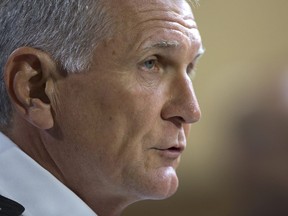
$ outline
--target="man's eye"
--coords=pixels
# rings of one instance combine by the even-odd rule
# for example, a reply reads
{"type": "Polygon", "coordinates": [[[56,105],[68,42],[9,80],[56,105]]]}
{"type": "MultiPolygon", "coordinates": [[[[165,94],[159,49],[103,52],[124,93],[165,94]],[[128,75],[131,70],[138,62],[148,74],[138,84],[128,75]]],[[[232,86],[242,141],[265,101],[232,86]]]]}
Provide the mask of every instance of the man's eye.
{"type": "Polygon", "coordinates": [[[196,70],[195,65],[193,65],[192,63],[188,65],[187,69],[187,73],[191,80],[193,80],[195,78],[196,74],[196,70]]]}
{"type": "Polygon", "coordinates": [[[162,70],[161,71],[162,67],[160,66],[162,66],[160,62],[159,62],[157,57],[155,56],[151,56],[153,57],[148,58],[150,59],[146,58],[148,59],[141,62],[143,63],[140,63],[139,68],[142,71],[146,71],[144,72],[155,74],[159,74],[162,70]]]}
{"type": "Polygon", "coordinates": [[[150,70],[154,68],[156,64],[156,60],[154,59],[150,59],[152,60],[148,60],[143,63],[145,64],[143,64],[146,69],[150,70]]]}

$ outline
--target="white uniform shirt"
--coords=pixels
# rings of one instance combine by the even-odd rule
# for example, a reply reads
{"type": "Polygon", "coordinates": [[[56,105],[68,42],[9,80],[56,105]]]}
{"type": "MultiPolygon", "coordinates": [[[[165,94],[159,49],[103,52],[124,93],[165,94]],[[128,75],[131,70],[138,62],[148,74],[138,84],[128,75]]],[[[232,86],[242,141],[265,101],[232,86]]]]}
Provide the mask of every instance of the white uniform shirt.
{"type": "Polygon", "coordinates": [[[97,216],[81,199],[51,174],[21,150],[8,138],[0,132],[0,194],[5,197],[9,198],[18,202],[26,208],[22,216],[97,216]]]}

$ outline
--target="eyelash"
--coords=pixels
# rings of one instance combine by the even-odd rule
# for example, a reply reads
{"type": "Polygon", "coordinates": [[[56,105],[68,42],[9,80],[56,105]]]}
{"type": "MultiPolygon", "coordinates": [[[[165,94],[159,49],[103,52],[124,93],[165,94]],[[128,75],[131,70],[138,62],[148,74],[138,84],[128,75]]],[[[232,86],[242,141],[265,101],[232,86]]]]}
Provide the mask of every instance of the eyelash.
{"type": "MultiPolygon", "coordinates": [[[[158,57],[150,57],[152,58],[148,59],[141,63],[140,68],[145,71],[153,73],[155,72],[159,72],[160,68],[160,64],[158,60],[158,57]],[[151,69],[147,68],[145,64],[149,62],[153,64],[153,67],[151,69]]],[[[196,74],[196,69],[197,69],[195,64],[191,63],[190,63],[187,68],[186,71],[187,74],[190,78],[192,80],[195,78],[196,74]]]]}
{"type": "Polygon", "coordinates": [[[187,68],[187,73],[191,80],[193,80],[194,79],[196,75],[197,65],[192,63],[190,63],[187,68]]]}
{"type": "Polygon", "coordinates": [[[151,72],[158,71],[159,69],[159,63],[157,58],[155,57],[153,58],[152,58],[145,60],[142,64],[141,62],[140,68],[145,71],[149,71],[151,72]],[[147,63],[151,63],[153,64],[152,68],[147,68],[149,67],[145,64],[147,63]]]}

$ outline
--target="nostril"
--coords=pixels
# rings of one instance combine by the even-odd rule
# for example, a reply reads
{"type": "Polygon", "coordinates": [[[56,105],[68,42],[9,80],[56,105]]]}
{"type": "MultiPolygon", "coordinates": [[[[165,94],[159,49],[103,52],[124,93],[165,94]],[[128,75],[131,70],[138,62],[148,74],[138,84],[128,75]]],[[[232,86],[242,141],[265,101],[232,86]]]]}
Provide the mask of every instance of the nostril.
{"type": "Polygon", "coordinates": [[[180,116],[174,116],[176,117],[172,117],[169,119],[177,128],[181,128],[182,126],[185,122],[184,118],[183,118],[180,116]]]}
{"type": "Polygon", "coordinates": [[[182,124],[183,123],[185,123],[185,119],[183,117],[179,116],[176,117],[178,121],[182,124]]]}

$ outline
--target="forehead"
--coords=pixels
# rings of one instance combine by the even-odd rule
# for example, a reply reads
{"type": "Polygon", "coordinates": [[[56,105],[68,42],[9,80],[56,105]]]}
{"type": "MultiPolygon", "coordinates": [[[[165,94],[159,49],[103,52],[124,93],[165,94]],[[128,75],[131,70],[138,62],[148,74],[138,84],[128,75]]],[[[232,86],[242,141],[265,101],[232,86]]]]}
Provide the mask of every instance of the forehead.
{"type": "Polygon", "coordinates": [[[174,18],[183,19],[189,18],[194,19],[191,9],[188,3],[184,0],[113,0],[114,15],[118,15],[118,19],[125,20],[130,22],[138,18],[139,19],[143,18],[148,15],[151,16],[158,16],[163,18],[166,16],[172,17],[174,14],[174,18]]]}
{"type": "Polygon", "coordinates": [[[122,8],[122,7],[127,9],[128,8],[134,11],[139,12],[142,10],[157,9],[169,9],[167,10],[174,8],[175,6],[182,10],[187,10],[188,13],[191,12],[189,4],[184,0],[113,0],[115,4],[117,1],[118,5],[117,3],[118,8],[122,8]]]}
{"type": "Polygon", "coordinates": [[[200,41],[200,36],[189,4],[184,0],[112,0],[116,4],[113,4],[113,16],[116,18],[118,25],[117,31],[119,35],[124,35],[123,42],[128,42],[131,46],[138,47],[142,45],[136,43],[143,43],[152,37],[157,40],[164,40],[162,41],[170,40],[183,42],[182,38],[192,41],[200,41]]]}

